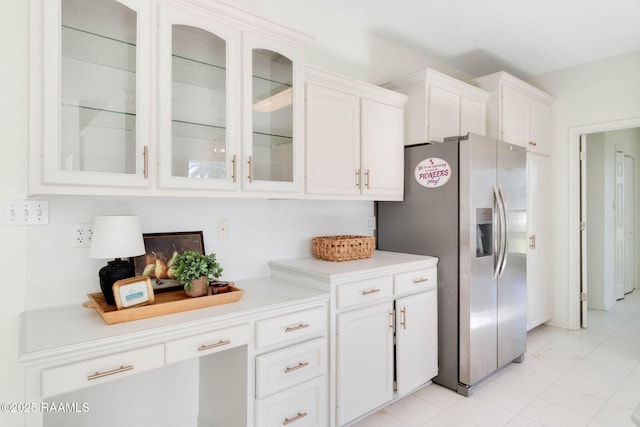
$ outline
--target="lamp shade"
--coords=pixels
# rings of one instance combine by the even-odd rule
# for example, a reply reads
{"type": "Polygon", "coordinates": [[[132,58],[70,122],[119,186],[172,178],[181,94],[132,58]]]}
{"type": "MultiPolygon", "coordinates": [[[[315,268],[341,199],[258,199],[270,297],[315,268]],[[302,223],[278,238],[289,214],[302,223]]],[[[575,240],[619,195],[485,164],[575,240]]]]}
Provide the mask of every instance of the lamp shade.
{"type": "Polygon", "coordinates": [[[97,216],[94,221],[92,241],[89,252],[91,258],[107,259],[114,258],[123,258],[141,255],[145,253],[145,248],[141,228],[140,220],[138,216],[97,216]]]}

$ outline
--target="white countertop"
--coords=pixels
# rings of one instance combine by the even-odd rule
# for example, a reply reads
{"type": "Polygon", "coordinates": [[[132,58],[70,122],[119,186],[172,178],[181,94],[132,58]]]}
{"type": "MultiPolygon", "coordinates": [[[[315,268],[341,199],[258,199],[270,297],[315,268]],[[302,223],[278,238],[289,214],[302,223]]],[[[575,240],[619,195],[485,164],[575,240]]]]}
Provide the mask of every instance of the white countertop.
{"type": "Polygon", "coordinates": [[[96,310],[78,305],[27,312],[23,313],[23,339],[20,360],[26,364],[45,357],[49,358],[71,352],[93,352],[96,346],[108,346],[114,349],[151,344],[160,340],[184,337],[187,327],[189,334],[199,332],[199,328],[211,328],[212,317],[222,325],[232,322],[242,316],[251,316],[264,310],[278,308],[297,303],[320,301],[328,298],[328,294],[319,290],[294,284],[280,279],[266,277],[235,282],[235,286],[246,291],[239,302],[226,304],[111,325],[107,325],[96,310]]]}
{"type": "Polygon", "coordinates": [[[436,266],[438,261],[437,257],[382,251],[375,251],[372,257],[364,259],[338,262],[326,261],[320,260],[313,257],[271,261],[269,264],[272,269],[287,271],[305,274],[329,281],[334,281],[339,280],[344,277],[350,277],[356,272],[367,275],[384,273],[387,270],[401,264],[408,266],[415,263],[416,267],[432,266],[436,266]]]}

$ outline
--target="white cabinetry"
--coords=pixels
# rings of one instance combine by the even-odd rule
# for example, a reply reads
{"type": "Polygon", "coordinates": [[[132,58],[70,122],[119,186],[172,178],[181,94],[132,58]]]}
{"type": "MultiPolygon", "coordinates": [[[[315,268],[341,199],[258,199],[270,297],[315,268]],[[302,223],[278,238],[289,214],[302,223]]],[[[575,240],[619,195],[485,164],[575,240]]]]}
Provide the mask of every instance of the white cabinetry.
{"type": "Polygon", "coordinates": [[[325,306],[303,310],[276,316],[256,322],[256,347],[260,353],[266,349],[273,350],[256,356],[256,393],[255,426],[287,425],[295,422],[295,426],[308,426],[321,427],[327,424],[327,374],[327,331],[328,319],[325,306]],[[308,340],[319,336],[314,340],[308,340]]]}
{"type": "Polygon", "coordinates": [[[488,93],[473,86],[431,69],[428,69],[384,85],[389,88],[409,96],[409,100],[406,107],[405,138],[405,145],[434,141],[442,142],[445,137],[463,135],[469,132],[485,135],[486,118],[486,103],[489,97],[488,93]]]}
{"type": "Polygon", "coordinates": [[[322,427],[327,426],[327,378],[328,296],[325,292],[270,278],[260,278],[237,283],[245,292],[240,302],[107,326],[95,311],[80,306],[25,313],[23,353],[20,358],[26,369],[26,400],[49,405],[77,402],[77,409],[70,412],[35,410],[26,414],[26,426],[31,427],[70,425],[102,426],[131,425],[269,426],[296,423],[291,425],[322,427]]]}
{"type": "Polygon", "coordinates": [[[339,425],[358,417],[372,409],[391,401],[394,392],[393,387],[394,380],[393,369],[394,365],[393,346],[394,325],[393,304],[390,300],[384,303],[348,311],[337,315],[336,323],[337,350],[337,403],[337,419],[339,425]]]}
{"type": "Polygon", "coordinates": [[[330,372],[329,402],[330,406],[330,425],[346,425],[388,404],[426,384],[438,373],[437,350],[437,259],[432,257],[377,251],[372,258],[338,263],[328,262],[310,258],[270,262],[272,276],[287,279],[304,285],[327,290],[331,293],[330,372]]]}
{"type": "Polygon", "coordinates": [[[498,72],[469,82],[490,92],[491,96],[488,104],[487,127],[487,135],[527,148],[527,230],[529,242],[527,254],[527,330],[531,329],[551,319],[550,282],[549,274],[551,267],[551,240],[552,219],[548,201],[549,195],[552,191],[551,170],[551,153],[552,149],[551,132],[551,107],[553,100],[552,96],[504,72],[498,72]]]}
{"type": "Polygon", "coordinates": [[[552,316],[550,280],[551,252],[552,209],[549,208],[549,194],[552,188],[551,175],[551,157],[531,152],[527,154],[527,170],[529,187],[527,204],[528,222],[527,279],[527,331],[550,320],[552,316]]]}
{"type": "Polygon", "coordinates": [[[311,196],[339,198],[378,200],[401,200],[403,193],[403,170],[404,166],[403,137],[404,110],[405,96],[379,87],[354,80],[307,66],[305,71],[306,83],[306,193],[311,196]]]}
{"type": "Polygon", "coordinates": [[[552,96],[504,72],[499,72],[472,80],[468,82],[491,93],[487,106],[487,136],[525,147],[530,151],[548,155],[551,155],[551,142],[550,137],[552,96]]]}
{"type": "Polygon", "coordinates": [[[282,194],[302,194],[304,157],[304,117],[303,56],[310,37],[261,19],[219,2],[167,0],[109,0],[98,3],[67,0],[31,0],[31,108],[30,164],[29,191],[33,194],[79,194],[193,196],[257,194],[266,197],[282,194]]]}

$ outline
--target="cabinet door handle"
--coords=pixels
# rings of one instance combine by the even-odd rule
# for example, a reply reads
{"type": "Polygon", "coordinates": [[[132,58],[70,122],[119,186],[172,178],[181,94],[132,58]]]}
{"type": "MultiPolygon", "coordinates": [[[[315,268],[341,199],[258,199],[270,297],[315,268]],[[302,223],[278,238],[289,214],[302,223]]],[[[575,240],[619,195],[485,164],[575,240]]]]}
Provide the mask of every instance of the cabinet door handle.
{"type": "Polygon", "coordinates": [[[403,307],[401,310],[401,315],[402,317],[401,322],[402,328],[406,330],[407,329],[406,314],[406,307],[403,307]]]}
{"type": "Polygon", "coordinates": [[[531,249],[535,249],[536,247],[536,239],[535,235],[531,235],[529,238],[530,242],[530,247],[531,249]]]}
{"type": "Polygon", "coordinates": [[[237,155],[234,154],[232,157],[232,180],[235,184],[236,180],[237,166],[236,164],[237,160],[237,155]]]}
{"type": "Polygon", "coordinates": [[[365,290],[361,291],[361,294],[364,295],[368,295],[380,292],[380,289],[376,288],[371,288],[373,289],[365,290]]]}
{"type": "Polygon", "coordinates": [[[284,371],[285,373],[286,374],[292,372],[293,372],[302,368],[309,366],[309,363],[307,362],[301,362],[296,365],[292,367],[286,367],[284,371]]]}
{"type": "Polygon", "coordinates": [[[360,188],[360,176],[361,172],[360,168],[358,168],[355,173],[355,184],[357,188],[360,188]]]}
{"type": "Polygon", "coordinates": [[[534,141],[529,141],[528,144],[535,147],[536,145],[537,147],[537,143],[534,141]]]}
{"type": "Polygon", "coordinates": [[[298,412],[296,416],[292,418],[285,418],[283,422],[282,423],[283,425],[287,425],[305,417],[308,415],[307,412],[298,412]]]}
{"type": "Polygon", "coordinates": [[[147,179],[149,175],[148,166],[149,163],[148,158],[148,146],[144,146],[143,151],[143,175],[145,179],[147,179]]]}
{"type": "Polygon", "coordinates": [[[395,331],[395,311],[391,310],[393,311],[389,312],[390,319],[390,323],[389,325],[391,330],[394,331],[395,331]]]}
{"type": "Polygon", "coordinates": [[[131,365],[121,365],[120,367],[109,371],[101,372],[96,372],[92,375],[88,376],[87,379],[89,381],[108,376],[124,372],[131,370],[133,370],[133,366],[131,365]]]}
{"type": "Polygon", "coordinates": [[[366,169],[365,174],[365,185],[366,189],[369,189],[370,187],[370,170],[368,169],[366,169]]]}
{"type": "Polygon", "coordinates": [[[419,278],[413,279],[413,283],[415,284],[422,283],[429,281],[429,278],[427,277],[423,277],[419,278]]]}
{"type": "Polygon", "coordinates": [[[311,325],[307,323],[300,323],[299,325],[295,326],[287,327],[285,330],[285,332],[290,332],[302,329],[307,328],[311,325]]]}
{"type": "Polygon", "coordinates": [[[251,184],[253,181],[253,163],[252,156],[249,156],[249,158],[247,162],[248,164],[248,179],[251,184]]]}
{"type": "Polygon", "coordinates": [[[220,340],[219,342],[212,344],[207,344],[209,345],[204,344],[198,347],[197,350],[199,351],[203,351],[222,346],[227,345],[228,345],[232,342],[229,340],[220,340]]]}

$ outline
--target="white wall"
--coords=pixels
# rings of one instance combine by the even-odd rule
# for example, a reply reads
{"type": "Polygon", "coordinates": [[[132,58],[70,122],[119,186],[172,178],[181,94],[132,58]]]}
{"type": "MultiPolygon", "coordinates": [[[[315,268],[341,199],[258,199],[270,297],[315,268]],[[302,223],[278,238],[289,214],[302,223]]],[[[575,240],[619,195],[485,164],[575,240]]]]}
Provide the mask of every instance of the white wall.
{"type": "MultiPolygon", "coordinates": [[[[19,1],[3,2],[0,8],[0,52],[4,52],[0,69],[0,127],[2,134],[0,141],[0,200],[24,198],[26,194],[27,144],[27,50],[28,46],[27,1],[19,1]]],[[[19,341],[19,317],[24,308],[26,274],[28,267],[26,254],[28,250],[26,237],[27,229],[23,227],[0,227],[0,268],[3,272],[3,278],[0,284],[2,295],[0,299],[0,337],[2,341],[0,348],[0,402],[24,402],[24,373],[18,361],[19,341]]],[[[18,425],[22,418],[20,414],[0,413],[0,425],[18,425]]]]}
{"type": "Polygon", "coordinates": [[[563,327],[569,327],[572,323],[569,307],[577,301],[578,295],[569,295],[569,227],[577,227],[577,224],[569,224],[569,203],[574,203],[569,194],[570,180],[567,171],[576,154],[570,148],[569,134],[571,129],[592,124],[612,122],[640,117],[640,51],[537,76],[527,80],[531,83],[555,96],[555,102],[553,106],[553,175],[554,183],[553,204],[554,208],[553,275],[553,315],[552,324],[563,327]]]}

